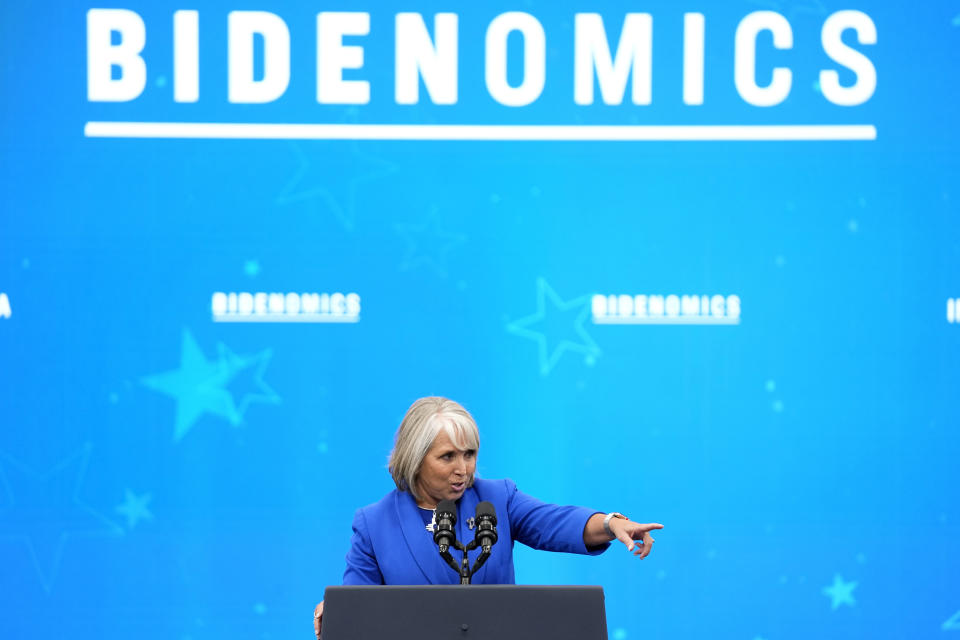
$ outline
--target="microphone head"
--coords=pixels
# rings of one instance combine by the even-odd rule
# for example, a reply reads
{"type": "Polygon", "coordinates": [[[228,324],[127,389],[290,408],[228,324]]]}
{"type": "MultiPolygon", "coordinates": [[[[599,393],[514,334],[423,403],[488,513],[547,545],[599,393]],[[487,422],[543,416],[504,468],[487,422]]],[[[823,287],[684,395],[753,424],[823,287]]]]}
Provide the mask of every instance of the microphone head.
{"type": "Polygon", "coordinates": [[[436,508],[437,520],[444,516],[448,517],[454,525],[456,521],[456,506],[454,501],[448,500],[444,500],[439,502],[436,508]]]}
{"type": "Polygon", "coordinates": [[[497,524],[495,509],[493,504],[488,501],[481,501],[476,508],[476,519],[479,520],[483,517],[488,517],[491,521],[493,525],[497,524]]]}

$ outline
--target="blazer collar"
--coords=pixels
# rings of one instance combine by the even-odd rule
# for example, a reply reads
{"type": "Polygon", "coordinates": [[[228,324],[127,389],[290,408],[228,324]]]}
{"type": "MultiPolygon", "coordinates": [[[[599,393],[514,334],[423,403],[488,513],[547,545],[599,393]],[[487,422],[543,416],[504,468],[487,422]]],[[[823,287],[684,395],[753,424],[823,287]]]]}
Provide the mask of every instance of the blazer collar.
{"type": "MultiPolygon", "coordinates": [[[[442,559],[430,533],[425,530],[419,507],[409,491],[396,491],[396,510],[402,533],[410,552],[424,576],[427,584],[457,584],[459,580],[458,576],[442,559]]],[[[473,517],[478,499],[475,489],[471,487],[466,490],[464,494],[457,502],[458,509],[457,522],[455,529],[458,540],[465,544],[472,540],[474,532],[466,524],[467,518],[473,517]]],[[[462,556],[461,552],[451,549],[451,553],[459,565],[462,556]]]]}

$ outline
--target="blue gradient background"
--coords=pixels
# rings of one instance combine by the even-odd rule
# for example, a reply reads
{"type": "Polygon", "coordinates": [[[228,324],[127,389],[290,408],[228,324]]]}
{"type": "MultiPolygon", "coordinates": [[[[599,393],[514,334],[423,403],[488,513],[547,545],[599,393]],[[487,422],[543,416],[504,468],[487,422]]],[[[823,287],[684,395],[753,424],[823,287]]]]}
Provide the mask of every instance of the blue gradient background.
{"type": "Polygon", "coordinates": [[[341,576],[353,512],[393,488],[384,466],[396,426],[415,397],[437,394],[455,398],[471,409],[481,428],[480,474],[514,479],[522,490],[547,501],[581,504],[665,523],[652,556],[640,563],[616,547],[598,559],[517,549],[518,582],[604,585],[611,639],[950,638],[960,630],[957,392],[960,326],[945,322],[945,299],[960,296],[956,105],[960,7],[955,2],[830,4],[829,0],[709,3],[483,3],[206,3],[124,2],[147,23],[147,88],[133,103],[86,102],[85,3],[5,3],[0,10],[0,286],[14,313],[0,324],[0,629],[4,638],[310,638],[312,607],[341,576]],[[82,126],[89,120],[285,122],[583,124],[876,124],[873,142],[738,143],[324,142],[87,139],[82,126]],[[612,40],[628,11],[650,11],[655,19],[653,104],[577,107],[572,100],[572,21],[576,11],[601,11],[612,40]],[[460,99],[456,106],[393,103],[393,15],[402,10],[460,15],[460,99]],[[292,38],[292,80],[284,97],[268,105],[231,105],[226,102],[226,13],[236,9],[273,10],[287,22],[292,38]],[[526,108],[503,108],[488,96],[483,81],[483,34],[491,18],[506,10],[528,11],[547,31],[547,83],[541,98],[526,108]],[[744,304],[740,326],[600,326],[578,320],[592,293],[739,294],[744,304]],[[213,291],[354,291],[362,295],[362,321],[357,325],[214,324],[209,315],[213,291]],[[371,12],[364,70],[347,76],[371,81],[371,104],[346,108],[315,103],[315,13],[339,9],[371,12]],[[861,48],[878,68],[878,91],[864,106],[831,106],[814,85],[828,61],[818,41],[825,16],[850,7],[866,12],[878,27],[878,45],[861,48]],[[733,87],[733,35],[740,18],[759,8],[780,11],[794,28],[794,50],[776,53],[761,38],[757,77],[782,63],[795,73],[790,99],[772,109],[748,106],[733,87]],[[181,355],[190,350],[236,374],[222,391],[235,402],[235,415],[206,411],[175,441],[178,398],[148,383],[164,372],[189,370],[181,355]],[[195,105],[172,102],[172,11],[200,10],[201,98],[195,105]],[[707,15],[705,105],[681,104],[682,12],[707,15]],[[547,361],[516,322],[543,336],[547,361]],[[540,322],[537,293],[552,290],[540,322]],[[830,596],[838,577],[850,598],[830,596]]]}

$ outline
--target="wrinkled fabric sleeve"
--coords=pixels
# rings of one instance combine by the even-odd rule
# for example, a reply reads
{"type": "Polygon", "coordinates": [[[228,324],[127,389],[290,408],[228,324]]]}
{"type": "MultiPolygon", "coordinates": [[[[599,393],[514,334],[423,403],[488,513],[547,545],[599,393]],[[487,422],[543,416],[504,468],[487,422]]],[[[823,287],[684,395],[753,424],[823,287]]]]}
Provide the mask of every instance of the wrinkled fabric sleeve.
{"type": "Polygon", "coordinates": [[[607,543],[594,547],[586,547],[583,536],[587,522],[592,515],[601,512],[583,507],[548,504],[521,492],[511,480],[505,480],[507,495],[507,503],[513,538],[522,543],[535,549],[542,550],[590,555],[599,555],[611,545],[607,543]]]}
{"type": "Polygon", "coordinates": [[[377,561],[370,538],[365,516],[363,509],[359,509],[355,514],[352,526],[353,532],[350,548],[346,556],[346,567],[343,578],[343,585],[381,585],[385,583],[377,561]]]}

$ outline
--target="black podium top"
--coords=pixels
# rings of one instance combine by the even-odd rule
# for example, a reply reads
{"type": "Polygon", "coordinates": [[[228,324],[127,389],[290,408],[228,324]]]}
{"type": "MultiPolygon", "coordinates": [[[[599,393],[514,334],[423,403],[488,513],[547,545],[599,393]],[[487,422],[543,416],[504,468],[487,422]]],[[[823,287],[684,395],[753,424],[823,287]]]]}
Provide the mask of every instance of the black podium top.
{"type": "Polygon", "coordinates": [[[598,586],[439,585],[435,586],[340,586],[326,588],[321,640],[533,640],[545,638],[551,640],[607,640],[603,589],[598,586]]]}

